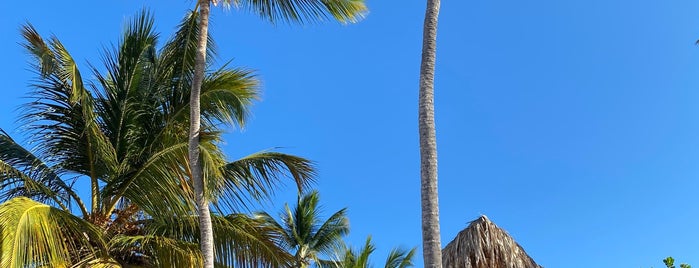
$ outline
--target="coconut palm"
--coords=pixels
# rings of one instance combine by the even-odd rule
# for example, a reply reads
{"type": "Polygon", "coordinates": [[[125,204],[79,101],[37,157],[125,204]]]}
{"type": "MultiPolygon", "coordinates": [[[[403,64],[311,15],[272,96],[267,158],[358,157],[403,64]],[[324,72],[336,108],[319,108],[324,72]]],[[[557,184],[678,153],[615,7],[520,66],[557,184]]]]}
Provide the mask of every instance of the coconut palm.
{"type": "Polygon", "coordinates": [[[299,197],[297,204],[292,211],[287,203],[284,211],[281,215],[281,224],[268,214],[264,212],[257,213],[256,217],[266,223],[267,226],[279,232],[280,241],[290,252],[294,257],[291,267],[297,268],[308,267],[313,263],[319,263],[323,261],[320,255],[330,256],[334,251],[342,242],[341,238],[349,232],[349,224],[346,214],[346,207],[336,212],[324,221],[320,219],[319,196],[318,191],[314,191],[299,197]]]}
{"type": "MultiPolygon", "coordinates": [[[[200,15],[198,40],[194,71],[194,75],[190,93],[190,119],[188,152],[193,181],[195,197],[201,228],[201,248],[204,256],[204,268],[213,268],[214,263],[213,234],[209,217],[209,203],[205,194],[206,190],[201,170],[199,144],[201,138],[200,127],[200,95],[204,79],[207,54],[208,27],[211,2],[218,4],[219,0],[198,0],[197,5],[200,15]]],[[[226,7],[233,6],[252,12],[274,23],[280,20],[287,22],[300,23],[311,21],[318,21],[331,17],[340,22],[345,23],[354,22],[361,18],[367,10],[363,0],[267,0],[263,1],[253,0],[221,0],[226,7]]]]}
{"type": "Polygon", "coordinates": [[[424,19],[423,32],[422,54],[420,70],[418,119],[420,156],[421,160],[421,200],[424,267],[429,268],[442,268],[441,253],[441,241],[440,237],[437,177],[437,156],[436,135],[434,115],[434,73],[436,57],[436,44],[438,16],[440,5],[440,0],[427,0],[426,14],[424,19]]]}
{"type": "MultiPolygon", "coordinates": [[[[24,48],[32,57],[32,67],[37,76],[21,119],[33,150],[26,149],[4,132],[0,132],[0,198],[7,201],[0,205],[0,267],[202,267],[203,259],[198,244],[201,239],[195,205],[187,153],[188,91],[193,81],[198,29],[198,13],[193,12],[187,15],[172,38],[159,47],[152,17],[145,10],[129,24],[117,45],[105,50],[102,68],[91,67],[94,81],[84,81],[80,70],[68,51],[56,37],[44,38],[30,25],[23,26],[24,48]],[[88,201],[77,190],[82,183],[89,185],[88,201]]],[[[266,151],[228,162],[218,145],[221,138],[221,126],[243,126],[251,103],[257,96],[257,81],[253,73],[245,69],[224,67],[207,72],[201,86],[202,127],[199,147],[202,174],[207,184],[206,198],[213,201],[212,228],[218,234],[213,242],[216,252],[216,264],[221,267],[284,266],[291,256],[276,245],[277,235],[260,221],[238,213],[223,215],[245,206],[248,202],[268,198],[284,177],[291,176],[301,189],[312,180],[313,170],[309,160],[286,154],[266,151]]],[[[215,51],[211,44],[205,52],[214,57],[215,51]]]]}
{"type": "Polygon", "coordinates": [[[468,227],[460,232],[443,250],[443,263],[445,268],[541,268],[507,232],[496,225],[485,216],[482,216],[471,222],[468,227]]]}
{"type": "MultiPolygon", "coordinates": [[[[375,247],[371,241],[371,237],[368,237],[363,247],[356,251],[343,245],[342,247],[338,252],[336,260],[332,262],[327,262],[323,263],[322,267],[337,268],[368,268],[373,267],[370,261],[370,255],[375,251],[375,247]]],[[[384,267],[387,268],[398,268],[413,267],[412,259],[415,253],[416,249],[414,248],[409,251],[401,248],[392,249],[387,258],[384,267]]]]}

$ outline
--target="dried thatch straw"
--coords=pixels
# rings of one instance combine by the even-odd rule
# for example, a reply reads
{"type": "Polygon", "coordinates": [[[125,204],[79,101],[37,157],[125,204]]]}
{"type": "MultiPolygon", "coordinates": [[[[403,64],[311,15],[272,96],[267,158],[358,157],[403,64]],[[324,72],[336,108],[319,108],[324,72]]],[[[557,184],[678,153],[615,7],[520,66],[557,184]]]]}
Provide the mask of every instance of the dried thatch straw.
{"type": "Polygon", "coordinates": [[[459,233],[456,238],[447,245],[442,251],[443,267],[446,268],[541,268],[524,250],[506,231],[500,228],[493,223],[485,216],[481,217],[471,222],[468,227],[459,233]]]}

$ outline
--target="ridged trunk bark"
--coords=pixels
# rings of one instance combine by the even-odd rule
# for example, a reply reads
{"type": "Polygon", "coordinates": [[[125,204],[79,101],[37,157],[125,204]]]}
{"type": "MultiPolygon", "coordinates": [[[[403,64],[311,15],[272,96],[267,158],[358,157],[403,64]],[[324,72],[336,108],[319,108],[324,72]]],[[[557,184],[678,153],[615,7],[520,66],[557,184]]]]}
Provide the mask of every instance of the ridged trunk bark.
{"type": "Polygon", "coordinates": [[[422,57],[420,71],[419,94],[419,134],[421,166],[421,193],[422,227],[424,267],[429,268],[442,268],[442,261],[439,216],[437,181],[437,158],[436,135],[434,115],[434,73],[436,57],[436,41],[438,16],[440,5],[440,0],[428,0],[427,5],[423,31],[422,57]]]}
{"type": "Polygon", "coordinates": [[[193,78],[190,99],[190,125],[188,150],[190,167],[195,194],[195,201],[197,206],[199,221],[201,250],[204,261],[203,268],[214,268],[214,254],[213,231],[209,206],[209,202],[204,192],[205,185],[203,180],[199,146],[200,142],[200,129],[201,125],[200,106],[200,94],[201,88],[205,74],[205,70],[210,4],[210,0],[199,0],[199,34],[196,54],[194,75],[193,78]]]}

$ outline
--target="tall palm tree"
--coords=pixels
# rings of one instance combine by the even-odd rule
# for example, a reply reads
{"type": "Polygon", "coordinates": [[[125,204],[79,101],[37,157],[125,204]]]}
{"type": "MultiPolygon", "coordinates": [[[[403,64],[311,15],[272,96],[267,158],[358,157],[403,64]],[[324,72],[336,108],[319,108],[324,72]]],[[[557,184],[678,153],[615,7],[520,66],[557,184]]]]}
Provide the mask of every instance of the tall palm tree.
{"type": "MultiPolygon", "coordinates": [[[[68,51],[56,37],[45,39],[30,24],[23,27],[24,47],[31,56],[36,76],[30,101],[24,106],[22,119],[34,149],[26,149],[4,132],[0,130],[0,198],[7,201],[0,205],[0,267],[201,267],[203,259],[199,246],[199,219],[193,212],[195,208],[187,152],[186,132],[189,106],[188,91],[192,82],[198,29],[198,12],[188,14],[172,38],[159,48],[152,17],[144,11],[128,25],[118,45],[105,52],[103,68],[91,67],[95,81],[83,81],[80,69],[68,51]],[[89,200],[83,200],[76,190],[75,182],[85,181],[90,185],[89,200]]],[[[216,265],[223,267],[284,266],[292,258],[276,244],[277,235],[260,221],[241,214],[222,214],[244,206],[247,202],[269,197],[285,176],[291,176],[301,189],[312,180],[313,170],[310,162],[300,157],[274,152],[261,152],[233,161],[227,161],[218,144],[221,138],[221,125],[242,125],[245,121],[249,105],[257,96],[257,80],[249,70],[225,67],[207,72],[201,88],[202,129],[200,146],[202,175],[208,180],[206,197],[214,201],[213,228],[218,234],[213,243],[217,254],[216,265]]],[[[206,52],[212,57],[216,53],[210,45],[206,52]]]]}
{"type": "Polygon", "coordinates": [[[437,157],[436,134],[434,116],[434,73],[436,57],[436,44],[438,16],[440,5],[440,0],[427,0],[427,5],[423,31],[422,57],[420,70],[419,93],[419,128],[421,171],[421,201],[424,268],[442,268],[441,253],[441,246],[439,220],[439,209],[437,179],[437,157]]]}
{"type": "MultiPolygon", "coordinates": [[[[213,268],[214,263],[213,234],[209,217],[209,203],[205,195],[206,189],[204,188],[205,182],[201,173],[200,154],[200,91],[205,74],[204,70],[206,65],[209,15],[211,3],[218,4],[219,0],[198,0],[197,4],[200,16],[199,25],[199,31],[193,81],[191,85],[190,98],[190,118],[188,155],[193,177],[195,197],[201,228],[201,247],[204,257],[204,268],[213,268]]],[[[263,18],[273,22],[280,20],[288,22],[301,23],[308,21],[320,21],[330,16],[343,23],[354,22],[361,18],[367,10],[363,0],[268,0],[264,1],[252,0],[222,0],[224,5],[229,6],[233,5],[257,14],[263,18]]]]}
{"type": "Polygon", "coordinates": [[[319,195],[317,191],[313,191],[300,197],[293,211],[286,204],[284,212],[281,216],[281,224],[268,214],[264,212],[257,213],[256,217],[266,223],[267,226],[278,231],[281,242],[291,253],[295,257],[290,267],[297,268],[305,268],[310,266],[312,262],[317,264],[323,261],[319,256],[323,254],[330,256],[333,252],[335,248],[341,244],[343,236],[349,232],[349,222],[346,216],[346,208],[341,209],[324,221],[320,220],[319,199],[319,195]]]}
{"type": "MultiPolygon", "coordinates": [[[[337,260],[332,262],[325,262],[321,267],[336,268],[368,268],[373,267],[370,262],[370,255],[374,252],[375,247],[371,241],[371,237],[368,237],[364,245],[358,252],[344,246],[339,250],[337,260]]],[[[387,258],[384,267],[387,268],[400,268],[413,267],[412,259],[415,253],[416,249],[414,248],[409,251],[399,248],[392,249],[387,258]]]]}

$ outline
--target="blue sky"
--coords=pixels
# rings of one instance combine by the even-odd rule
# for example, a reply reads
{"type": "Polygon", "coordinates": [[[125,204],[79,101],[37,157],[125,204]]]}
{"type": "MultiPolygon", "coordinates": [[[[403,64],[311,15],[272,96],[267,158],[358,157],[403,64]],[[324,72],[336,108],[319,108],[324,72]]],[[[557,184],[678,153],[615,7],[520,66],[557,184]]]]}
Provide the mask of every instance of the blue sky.
{"type": "MultiPolygon", "coordinates": [[[[444,246],[469,222],[483,213],[510,233],[538,263],[548,267],[661,267],[661,259],[672,254],[677,260],[699,265],[699,213],[699,58],[699,2],[687,0],[667,1],[566,1],[544,0],[532,1],[443,1],[439,27],[436,96],[442,238],[444,246]]],[[[319,169],[318,188],[328,213],[348,206],[352,229],[349,241],[359,246],[370,233],[378,247],[373,261],[380,265],[391,246],[420,246],[419,167],[417,128],[417,88],[424,1],[368,1],[372,13],[360,24],[344,26],[331,23],[305,26],[269,25],[256,17],[236,11],[213,11],[212,33],[219,47],[219,63],[234,58],[233,65],[256,69],[263,82],[263,100],[253,107],[254,117],[243,132],[232,130],[226,137],[226,150],[231,158],[274,147],[315,160],[319,169]]],[[[116,42],[126,20],[145,6],[152,9],[163,37],[169,36],[192,1],[80,1],[42,1],[29,4],[7,0],[0,4],[6,12],[0,19],[3,95],[0,101],[0,127],[17,136],[17,107],[24,102],[31,74],[27,69],[27,56],[20,47],[19,25],[28,20],[44,34],[55,33],[85,69],[88,61],[98,64],[100,48],[116,42]]],[[[285,202],[296,201],[292,187],[265,208],[274,212],[285,202]]],[[[415,262],[422,267],[421,256],[415,262]]]]}

